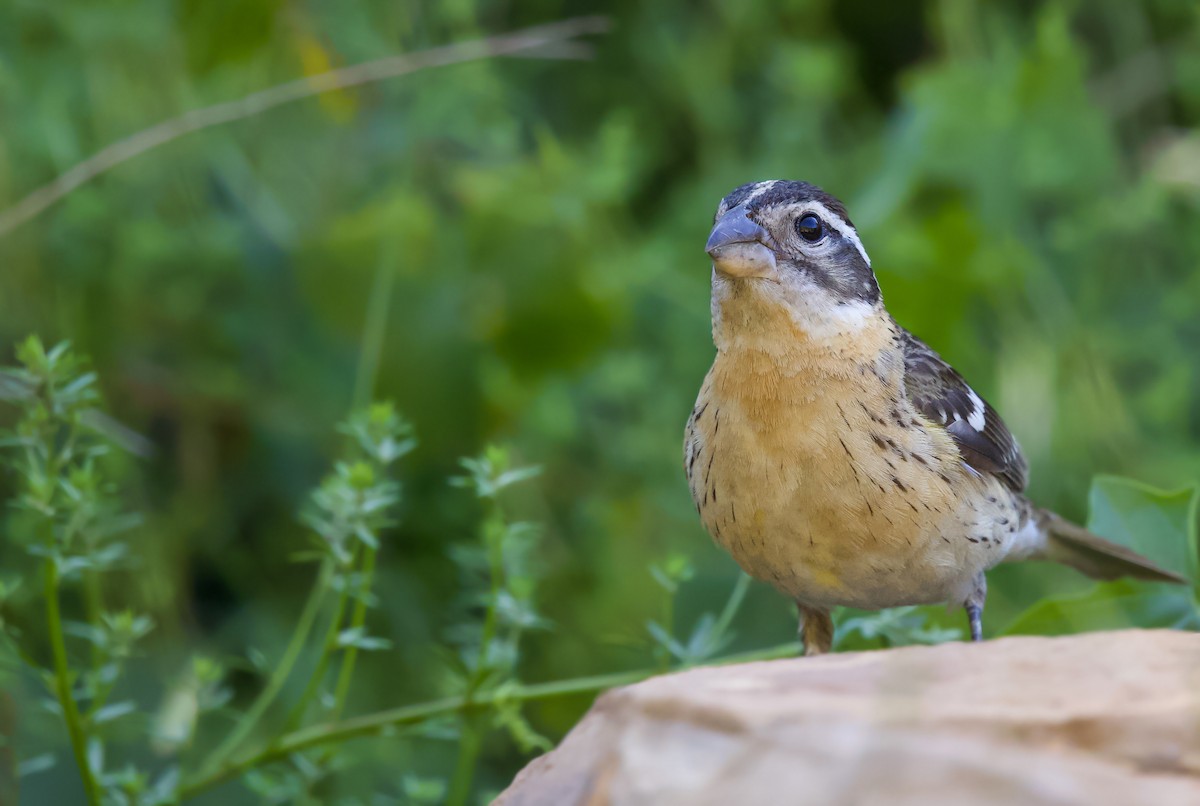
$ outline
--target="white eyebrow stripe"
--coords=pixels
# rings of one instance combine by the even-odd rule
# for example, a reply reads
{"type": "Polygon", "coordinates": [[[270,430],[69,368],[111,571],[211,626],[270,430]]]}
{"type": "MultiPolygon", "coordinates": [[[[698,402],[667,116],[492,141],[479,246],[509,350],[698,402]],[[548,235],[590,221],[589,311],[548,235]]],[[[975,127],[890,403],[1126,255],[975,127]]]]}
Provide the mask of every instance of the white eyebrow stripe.
{"type": "Polygon", "coordinates": [[[859,252],[869,269],[871,266],[871,261],[862,243],[853,227],[848,224],[837,214],[818,201],[809,201],[800,206],[805,209],[820,213],[826,225],[853,244],[859,252]],[[844,223],[846,228],[842,229],[844,223]]]}
{"type": "Polygon", "coordinates": [[[770,180],[757,183],[751,193],[740,203],[743,205],[748,205],[757,198],[768,191],[777,184],[779,180],[770,180]]]}

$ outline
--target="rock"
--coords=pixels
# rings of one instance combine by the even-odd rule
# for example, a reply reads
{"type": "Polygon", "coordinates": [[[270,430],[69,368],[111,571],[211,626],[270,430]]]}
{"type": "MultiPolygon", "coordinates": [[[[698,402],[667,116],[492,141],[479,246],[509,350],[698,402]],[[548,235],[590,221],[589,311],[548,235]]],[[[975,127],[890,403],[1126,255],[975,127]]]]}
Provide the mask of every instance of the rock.
{"type": "Polygon", "coordinates": [[[1057,804],[1200,804],[1200,635],[1165,631],[1126,631],[1055,638],[1011,637],[978,644],[957,643],[699,669],[656,678],[604,694],[556,750],[533,761],[498,799],[499,806],[637,804],[1057,804]]]}

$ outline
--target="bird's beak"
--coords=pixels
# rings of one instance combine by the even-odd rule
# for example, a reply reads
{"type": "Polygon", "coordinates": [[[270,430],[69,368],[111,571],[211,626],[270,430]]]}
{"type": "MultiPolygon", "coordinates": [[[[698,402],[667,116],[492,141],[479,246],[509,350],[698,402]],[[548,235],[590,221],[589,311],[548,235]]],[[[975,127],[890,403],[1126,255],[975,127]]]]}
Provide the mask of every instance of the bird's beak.
{"type": "Polygon", "coordinates": [[[765,229],[750,219],[744,206],[738,206],[725,213],[714,225],[705,248],[712,260],[715,269],[722,274],[732,278],[759,278],[773,276],[776,266],[775,254],[770,246],[771,238],[765,229]]]}

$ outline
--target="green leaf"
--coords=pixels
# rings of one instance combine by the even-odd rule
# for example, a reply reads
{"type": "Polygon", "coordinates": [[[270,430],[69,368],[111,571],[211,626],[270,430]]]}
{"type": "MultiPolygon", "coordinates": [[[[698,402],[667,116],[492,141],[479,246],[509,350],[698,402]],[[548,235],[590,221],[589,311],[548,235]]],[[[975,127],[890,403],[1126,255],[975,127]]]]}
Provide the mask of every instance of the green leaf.
{"type": "Polygon", "coordinates": [[[387,639],[368,635],[363,627],[356,627],[342,631],[338,636],[336,644],[340,649],[352,646],[364,651],[380,651],[390,649],[393,644],[387,639]]]}
{"type": "Polygon", "coordinates": [[[115,720],[121,717],[135,712],[137,708],[136,704],[131,701],[125,701],[105,706],[97,711],[93,717],[94,723],[98,725],[115,720]]]}
{"type": "Polygon", "coordinates": [[[446,784],[442,779],[430,778],[422,778],[407,772],[402,778],[402,787],[406,797],[413,803],[422,804],[434,804],[443,802],[446,790],[446,784]]]}
{"type": "Polygon", "coordinates": [[[9,369],[0,370],[0,400],[11,401],[25,401],[33,398],[37,385],[19,370],[9,369]]]}
{"type": "MultiPolygon", "coordinates": [[[[1095,479],[1091,490],[1088,528],[1100,535],[1135,550],[1167,568],[1182,570],[1195,582],[1197,575],[1196,551],[1197,529],[1196,517],[1200,491],[1193,487],[1174,492],[1158,490],[1128,479],[1103,476],[1095,479]]],[[[1192,595],[1183,587],[1131,580],[1099,583],[1082,594],[1044,599],[1023,612],[1004,630],[1003,634],[1059,635],[1088,631],[1128,628],[1195,628],[1197,621],[1196,605],[1192,595]]]]}
{"type": "Polygon", "coordinates": [[[18,773],[19,777],[23,777],[37,774],[54,768],[57,759],[53,753],[45,753],[22,761],[18,764],[18,773]]]}
{"type": "Polygon", "coordinates": [[[1171,492],[1158,490],[1129,479],[1101,475],[1094,480],[1089,497],[1089,515],[1088,528],[1098,534],[1133,549],[1166,568],[1180,571],[1196,582],[1200,576],[1197,572],[1197,508],[1200,503],[1200,491],[1194,486],[1171,492]]]}
{"type": "Polygon", "coordinates": [[[661,625],[654,621],[647,621],[645,626],[656,644],[662,647],[678,660],[682,660],[687,656],[687,652],[681,644],[661,625]]]}
{"type": "Polygon", "coordinates": [[[1190,598],[1176,589],[1128,580],[1100,583],[1084,593],[1067,597],[1043,599],[1024,612],[1003,632],[1009,634],[1056,635],[1137,627],[1144,628],[1191,627],[1195,614],[1190,598]]]}

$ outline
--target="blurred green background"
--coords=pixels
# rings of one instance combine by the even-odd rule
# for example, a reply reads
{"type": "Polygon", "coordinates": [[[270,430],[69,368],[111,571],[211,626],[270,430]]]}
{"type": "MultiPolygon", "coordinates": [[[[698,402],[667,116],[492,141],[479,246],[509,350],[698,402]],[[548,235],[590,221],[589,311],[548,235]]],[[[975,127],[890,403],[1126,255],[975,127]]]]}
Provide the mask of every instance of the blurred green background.
{"type": "MultiPolygon", "coordinates": [[[[591,61],[496,58],[326,94],[187,137],[124,164],[0,239],[0,345],[37,331],[48,341],[67,339],[92,358],[113,416],[153,441],[157,452],[129,469],[146,525],[133,539],[143,562],[121,594],[156,618],[138,696],[152,709],[197,646],[216,654],[279,653],[310,582],[313,568],[290,561],[308,540],[294,512],[327,467],[359,376],[360,344],[368,307],[386,293],[388,319],[375,396],[391,398],[414,424],[421,446],[406,460],[404,521],[383,548],[373,633],[392,639],[395,650],[364,656],[351,707],[359,712],[438,696],[445,633],[456,617],[460,576],[447,548],[472,536],[479,508],[446,481],[460,458],[497,441],[546,471],[512,501],[513,512],[545,525],[539,607],[556,625],[528,638],[520,676],[530,682],[647,665],[646,620],[661,613],[663,595],[646,568],[673,553],[688,554],[698,573],[681,591],[676,618],[685,627],[724,602],[737,571],[699,526],[680,467],[682,428],[711,357],[705,240],[717,200],[736,184],[766,178],[807,178],[845,200],[868,248],[892,314],[952,361],[1005,416],[1030,458],[1035,499],[1081,521],[1092,475],[1113,472],[1172,488],[1200,477],[1200,14],[1191,0],[1013,2],[801,0],[776,4],[664,2],[380,2],[349,5],[285,0],[6,1],[0,7],[0,210],[108,144],[168,117],[331,68],[591,12],[612,20],[591,61]]],[[[403,770],[446,776],[455,745],[436,739],[356,742],[346,793],[393,779],[403,770]]],[[[1039,597],[1086,586],[1068,569],[1002,567],[992,574],[988,626],[994,633],[1039,597]]],[[[736,650],[787,641],[796,626],[789,602],[756,584],[736,624],[736,650]]],[[[488,746],[481,791],[498,790],[528,758],[503,742],[488,746]]],[[[534,725],[557,739],[588,705],[581,697],[532,706],[534,725]]],[[[69,776],[38,775],[22,784],[29,803],[58,802],[77,785],[69,776]]],[[[245,671],[232,679],[241,697],[254,693],[257,678],[245,671]]],[[[233,785],[210,801],[249,796],[233,785]]]]}

